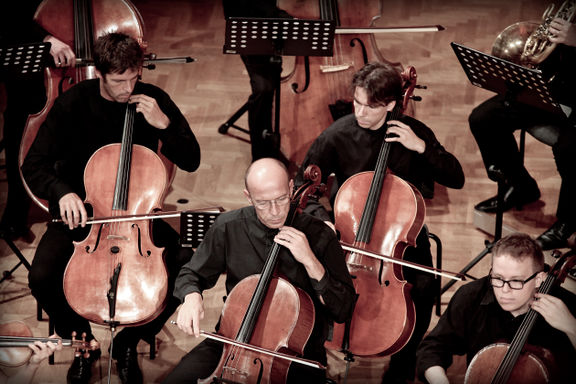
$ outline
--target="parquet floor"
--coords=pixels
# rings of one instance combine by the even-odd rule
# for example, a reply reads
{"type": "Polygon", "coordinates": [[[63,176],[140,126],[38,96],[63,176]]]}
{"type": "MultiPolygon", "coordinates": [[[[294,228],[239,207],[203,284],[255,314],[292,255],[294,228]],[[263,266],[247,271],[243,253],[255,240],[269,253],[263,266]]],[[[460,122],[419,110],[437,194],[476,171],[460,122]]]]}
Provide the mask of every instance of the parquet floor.
{"type": "MultiPolygon", "coordinates": [[[[458,271],[483,250],[485,240],[492,240],[490,235],[476,228],[473,204],[496,193],[496,185],[487,179],[477,147],[468,128],[467,117],[473,107],[493,94],[473,86],[469,83],[448,43],[454,41],[488,53],[497,34],[507,26],[519,21],[530,20],[538,22],[548,1],[528,0],[417,0],[409,1],[383,1],[384,10],[375,25],[384,27],[440,24],[447,29],[436,33],[383,34],[376,37],[377,47],[388,60],[414,66],[418,73],[419,83],[427,86],[426,90],[416,90],[423,100],[416,105],[415,115],[433,129],[439,139],[462,163],[466,176],[466,186],[461,190],[449,190],[437,185],[435,199],[427,201],[427,225],[443,241],[443,268],[458,271]]],[[[179,170],[165,202],[166,210],[221,206],[229,210],[245,205],[242,176],[250,161],[250,149],[242,133],[218,134],[217,129],[247,98],[250,92],[247,74],[238,56],[222,54],[225,24],[220,2],[208,0],[133,0],[144,18],[149,51],[160,57],[191,56],[198,60],[190,64],[159,64],[155,70],[143,73],[144,81],[156,84],[168,92],[186,116],[202,147],[202,165],[192,175],[179,170]]],[[[541,200],[518,211],[507,212],[504,218],[505,230],[519,230],[537,236],[553,223],[560,181],[550,148],[528,137],[526,147],[526,166],[538,181],[542,194],[541,200]]],[[[0,285],[0,321],[23,320],[38,336],[47,334],[47,321],[36,321],[35,302],[28,291],[26,269],[19,267],[12,278],[0,285]]],[[[140,343],[140,362],[147,383],[158,382],[197,341],[182,334],[174,326],[167,324],[157,338],[158,355],[154,361],[147,357],[147,343],[140,343]]],[[[379,383],[389,358],[358,359],[352,364],[348,379],[349,383],[379,383]]],[[[55,366],[43,365],[36,376],[36,383],[63,383],[74,353],[70,349],[57,353],[55,366]]],[[[45,216],[36,209],[29,214],[35,239],[30,241],[17,240],[16,244],[30,262],[44,229],[45,216]]],[[[207,315],[201,327],[210,331],[220,313],[224,291],[221,283],[205,295],[207,315]]],[[[93,383],[107,383],[107,349],[109,338],[107,328],[96,326],[96,334],[103,346],[103,357],[94,369],[93,383]]],[[[339,354],[330,352],[328,375],[343,383],[344,365],[339,354]]],[[[17,260],[8,247],[0,242],[0,270],[10,269],[17,260]]],[[[359,20],[358,26],[367,26],[373,14],[362,15],[364,8],[345,5],[359,20]]],[[[464,369],[460,358],[450,372],[453,382],[461,382],[464,369]]],[[[478,277],[488,272],[488,258],[484,258],[470,273],[478,277]]],[[[5,176],[0,174],[0,206],[5,204],[6,189],[5,176]]],[[[458,283],[442,296],[442,304],[447,303],[458,283]]],[[[112,383],[119,383],[113,367],[112,383]]],[[[246,118],[242,117],[238,123],[246,127],[246,118]]],[[[294,5],[309,4],[309,0],[294,5]]]]}

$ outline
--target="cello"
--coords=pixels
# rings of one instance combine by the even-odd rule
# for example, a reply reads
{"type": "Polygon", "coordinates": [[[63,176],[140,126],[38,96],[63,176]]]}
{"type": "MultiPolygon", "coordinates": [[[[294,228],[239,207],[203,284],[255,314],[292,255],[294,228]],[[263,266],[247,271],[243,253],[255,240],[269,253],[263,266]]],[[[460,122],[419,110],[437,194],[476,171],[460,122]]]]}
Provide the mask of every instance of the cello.
{"type": "MultiPolygon", "coordinates": [[[[530,307],[510,344],[504,343],[497,343],[486,346],[476,354],[470,363],[465,376],[465,384],[481,384],[530,383],[537,384],[555,382],[554,372],[555,364],[553,356],[549,351],[526,344],[531,331],[540,314],[530,307]]],[[[538,293],[549,294],[553,287],[563,282],[567,274],[576,264],[576,255],[573,251],[564,254],[556,263],[538,289],[538,293]]]]}
{"type": "MultiPolygon", "coordinates": [[[[82,241],[74,243],[74,252],[65,270],[63,283],[65,295],[70,306],[83,317],[98,324],[143,324],[155,318],[165,306],[168,286],[166,269],[163,256],[163,248],[157,248],[151,240],[151,221],[137,219],[91,226],[89,235],[82,241]]],[[[116,216],[137,215],[159,209],[168,184],[165,165],[155,152],[141,145],[132,145],[133,125],[136,112],[136,104],[127,104],[121,144],[109,144],[97,150],[89,160],[85,168],[84,179],[86,190],[86,203],[92,204],[95,216],[116,216]],[[116,178],[110,177],[112,170],[116,170],[116,178]]]]}
{"type": "MultiPolygon", "coordinates": [[[[302,355],[313,328],[315,319],[315,309],[312,300],[305,291],[292,285],[285,279],[275,276],[275,270],[281,247],[278,243],[274,242],[269,252],[261,274],[249,276],[238,283],[231,291],[225,303],[222,313],[218,334],[244,344],[250,344],[269,351],[274,351],[290,355],[302,355]]],[[[290,360],[279,358],[242,347],[237,344],[225,344],[220,361],[213,374],[199,383],[223,382],[230,383],[286,383],[290,360]]],[[[321,179],[319,170],[316,166],[307,168],[306,175],[310,178],[311,182],[300,187],[293,197],[290,211],[286,220],[287,226],[291,223],[300,207],[304,207],[308,198],[318,187],[321,179]]]]}
{"type": "MultiPolygon", "coordinates": [[[[401,259],[407,246],[415,244],[416,238],[422,227],[425,214],[425,205],[422,195],[414,186],[394,175],[387,173],[387,162],[393,143],[383,141],[374,171],[359,173],[346,180],[339,190],[334,203],[335,225],[341,236],[341,240],[358,248],[401,259]]],[[[403,278],[401,269],[399,265],[368,257],[359,252],[349,252],[347,256],[347,263],[350,273],[354,278],[354,285],[359,296],[351,321],[346,324],[335,324],[333,340],[325,345],[328,349],[342,350],[360,356],[382,356],[392,354],[400,350],[409,340],[415,326],[415,307],[409,295],[409,286],[403,278]]],[[[403,74],[404,83],[404,102],[397,101],[387,120],[399,118],[411,95],[416,83],[416,73],[414,67],[408,67],[403,74]]]]}

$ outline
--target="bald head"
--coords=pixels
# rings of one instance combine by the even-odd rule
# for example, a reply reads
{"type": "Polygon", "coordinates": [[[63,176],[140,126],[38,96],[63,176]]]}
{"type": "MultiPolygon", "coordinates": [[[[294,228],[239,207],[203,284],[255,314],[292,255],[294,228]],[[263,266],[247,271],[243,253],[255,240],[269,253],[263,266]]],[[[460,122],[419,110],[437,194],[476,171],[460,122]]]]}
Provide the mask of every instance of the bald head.
{"type": "Polygon", "coordinates": [[[256,161],[247,169],[245,177],[245,188],[244,193],[251,204],[255,207],[256,214],[261,223],[270,228],[276,229],[281,227],[284,223],[288,215],[290,207],[290,200],[293,183],[289,178],[288,173],[285,167],[280,161],[270,158],[264,158],[256,161]]]}
{"type": "Polygon", "coordinates": [[[276,159],[270,158],[263,158],[258,160],[257,160],[250,165],[246,171],[245,176],[245,187],[249,192],[255,185],[261,185],[272,182],[288,185],[289,181],[289,178],[287,170],[283,163],[276,159]]]}

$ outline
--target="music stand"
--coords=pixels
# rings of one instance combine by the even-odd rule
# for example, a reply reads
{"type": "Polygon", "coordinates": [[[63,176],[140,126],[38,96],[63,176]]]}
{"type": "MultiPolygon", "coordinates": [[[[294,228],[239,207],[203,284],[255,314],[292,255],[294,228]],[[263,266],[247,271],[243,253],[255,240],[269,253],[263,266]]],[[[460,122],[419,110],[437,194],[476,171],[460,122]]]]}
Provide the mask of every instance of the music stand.
{"type": "MultiPolygon", "coordinates": [[[[332,56],[334,36],[336,26],[335,21],[279,18],[272,18],[268,19],[256,18],[230,17],[226,22],[225,43],[223,49],[224,54],[258,55],[267,55],[279,61],[281,56],[332,56]]],[[[280,95],[280,73],[275,88],[275,104],[273,132],[267,134],[276,138],[275,144],[279,149],[280,95]]],[[[233,125],[249,108],[249,104],[245,103],[228,121],[220,126],[218,130],[220,134],[226,134],[229,128],[234,128],[249,134],[249,131],[233,125]]]]}
{"type": "Polygon", "coordinates": [[[505,60],[475,50],[453,42],[451,45],[470,82],[474,85],[505,96],[509,102],[515,101],[533,106],[554,113],[563,113],[558,103],[555,102],[548,87],[548,80],[544,78],[540,70],[527,68],[505,60]]]}
{"type": "MultiPolygon", "coordinates": [[[[511,62],[489,55],[453,42],[451,45],[470,82],[475,86],[489,90],[504,96],[507,103],[518,102],[530,105],[553,113],[562,114],[563,112],[558,103],[555,102],[548,87],[548,82],[543,76],[540,70],[526,68],[511,62]]],[[[506,181],[501,171],[491,166],[488,172],[489,178],[498,183],[497,204],[499,208],[496,213],[494,239],[493,243],[486,240],[486,248],[459,272],[469,277],[466,273],[490,252],[495,243],[501,238],[503,219],[503,206],[506,181]]],[[[441,294],[448,290],[456,281],[451,281],[442,287],[441,294]]]]}
{"type": "Polygon", "coordinates": [[[26,45],[8,46],[0,47],[0,77],[7,75],[13,75],[20,76],[43,72],[44,67],[48,64],[51,57],[50,52],[51,43],[31,43],[26,45]]]}
{"type": "Polygon", "coordinates": [[[181,213],[180,220],[180,243],[182,247],[189,247],[196,249],[203,239],[207,231],[224,209],[219,207],[219,211],[207,211],[203,212],[195,211],[185,211],[181,213]]]}

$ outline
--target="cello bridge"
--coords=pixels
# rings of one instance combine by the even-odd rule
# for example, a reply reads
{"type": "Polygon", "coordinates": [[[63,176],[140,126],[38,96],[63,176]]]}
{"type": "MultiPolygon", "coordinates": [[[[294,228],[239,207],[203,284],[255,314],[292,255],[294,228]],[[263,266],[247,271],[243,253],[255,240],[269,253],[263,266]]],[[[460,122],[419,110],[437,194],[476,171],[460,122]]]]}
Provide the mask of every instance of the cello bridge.
{"type": "Polygon", "coordinates": [[[349,69],[353,66],[350,62],[349,64],[328,65],[321,65],[320,67],[321,73],[331,73],[345,71],[349,69]]]}
{"type": "Polygon", "coordinates": [[[347,263],[350,270],[351,269],[363,269],[371,272],[372,270],[373,272],[373,267],[357,263],[347,263]]]}

